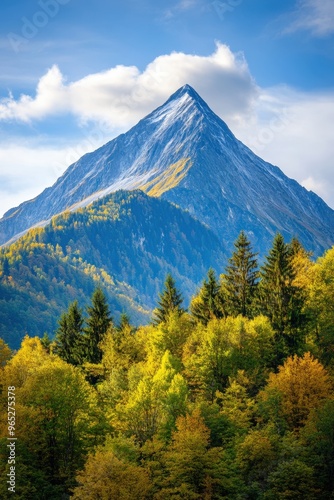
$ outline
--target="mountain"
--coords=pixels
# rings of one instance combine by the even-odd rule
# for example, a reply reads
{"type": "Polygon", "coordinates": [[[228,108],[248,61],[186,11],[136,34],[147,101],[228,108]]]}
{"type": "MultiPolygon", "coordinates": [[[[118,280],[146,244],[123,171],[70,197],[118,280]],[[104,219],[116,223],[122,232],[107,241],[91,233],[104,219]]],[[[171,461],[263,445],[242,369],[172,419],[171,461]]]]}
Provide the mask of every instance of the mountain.
{"type": "Polygon", "coordinates": [[[262,160],[236,138],[227,126],[189,85],[185,85],[170,97],[167,102],[143,119],[128,132],[119,136],[94,152],[87,154],[70,166],[52,187],[48,188],[34,199],[8,211],[0,221],[0,244],[17,237],[32,226],[46,224],[53,216],[66,210],[72,210],[89,205],[93,201],[120,189],[133,190],[139,188],[151,196],[165,199],[184,209],[210,228],[230,249],[241,229],[246,230],[257,249],[262,253],[268,250],[274,234],[279,231],[288,239],[296,235],[308,250],[312,250],[317,255],[334,243],[334,212],[317,196],[283,174],[280,169],[262,160]]]}
{"type": "Polygon", "coordinates": [[[82,307],[87,304],[96,285],[102,286],[108,297],[113,316],[117,320],[122,312],[127,312],[134,324],[147,323],[163,285],[167,272],[171,272],[184,296],[186,305],[210,266],[221,272],[226,256],[225,250],[217,238],[209,229],[185,212],[166,201],[148,196],[141,191],[119,191],[93,203],[88,207],[56,216],[43,228],[33,229],[14,243],[0,250],[0,336],[14,348],[18,347],[24,334],[43,336],[45,330],[52,334],[57,326],[57,319],[73,300],[77,299],[82,307]]]}

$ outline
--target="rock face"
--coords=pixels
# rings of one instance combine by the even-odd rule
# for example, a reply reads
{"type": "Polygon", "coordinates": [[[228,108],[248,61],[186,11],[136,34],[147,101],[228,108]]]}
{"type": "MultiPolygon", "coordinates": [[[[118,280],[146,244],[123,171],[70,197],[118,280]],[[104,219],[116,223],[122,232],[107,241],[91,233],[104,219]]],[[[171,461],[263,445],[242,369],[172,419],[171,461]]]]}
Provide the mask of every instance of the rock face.
{"type": "Polygon", "coordinates": [[[185,85],[169,98],[167,102],[142,120],[128,132],[119,136],[94,152],[87,154],[68,168],[52,187],[46,189],[36,198],[8,211],[0,221],[0,245],[5,243],[35,225],[42,225],[53,216],[66,210],[74,210],[119,189],[128,190],[141,189],[151,196],[162,197],[184,209],[211,229],[229,248],[242,229],[247,232],[257,250],[264,252],[269,249],[274,234],[279,231],[288,239],[294,236],[298,237],[307,249],[319,254],[334,243],[334,211],[327,206],[323,200],[283,174],[280,169],[262,160],[238,140],[224,123],[189,85],[185,85]]]}

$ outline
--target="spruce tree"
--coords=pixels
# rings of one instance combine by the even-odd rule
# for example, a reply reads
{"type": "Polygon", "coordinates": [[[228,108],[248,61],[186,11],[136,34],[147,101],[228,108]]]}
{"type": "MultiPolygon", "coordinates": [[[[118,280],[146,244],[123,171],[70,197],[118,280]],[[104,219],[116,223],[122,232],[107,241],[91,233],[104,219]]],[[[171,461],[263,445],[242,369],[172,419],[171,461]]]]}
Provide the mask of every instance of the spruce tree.
{"type": "Polygon", "coordinates": [[[46,332],[44,332],[44,334],[42,338],[40,339],[41,341],[41,343],[45,350],[50,354],[51,350],[52,341],[48,333],[46,332]]]}
{"type": "Polygon", "coordinates": [[[78,305],[78,301],[74,301],[69,307],[67,312],[62,315],[59,321],[59,327],[56,333],[54,351],[54,353],[58,355],[67,362],[73,365],[78,365],[82,363],[83,353],[83,327],[84,321],[81,310],[78,305]]]}
{"type": "Polygon", "coordinates": [[[166,321],[171,313],[176,312],[180,316],[186,311],[181,307],[183,300],[181,293],[177,289],[173,277],[169,274],[168,274],[165,281],[163,291],[159,294],[158,307],[154,311],[153,323],[158,324],[166,321]]]}
{"type": "Polygon", "coordinates": [[[260,272],[261,279],[259,287],[259,296],[258,300],[260,311],[269,318],[276,333],[277,363],[281,363],[285,356],[296,353],[301,341],[298,329],[299,325],[300,311],[301,306],[299,290],[293,283],[295,276],[294,268],[292,264],[291,247],[284,242],[284,238],[281,234],[277,234],[274,239],[272,247],[260,272]]]}
{"type": "Polygon", "coordinates": [[[253,310],[253,302],[257,287],[257,281],[258,275],[256,254],[252,250],[251,244],[243,230],[234,244],[235,250],[232,255],[226,268],[226,272],[224,276],[224,285],[226,297],[226,306],[228,313],[234,316],[240,315],[251,318],[253,310]]]}
{"type": "Polygon", "coordinates": [[[274,239],[273,244],[260,271],[261,279],[259,301],[261,311],[270,318],[273,328],[280,334],[284,333],[285,328],[288,322],[288,311],[291,297],[292,289],[293,270],[289,256],[289,249],[281,234],[277,234],[274,239]]]}
{"type": "Polygon", "coordinates": [[[128,314],[123,312],[121,315],[119,325],[117,329],[117,330],[121,331],[125,329],[126,328],[131,328],[130,318],[128,314]]]}
{"type": "Polygon", "coordinates": [[[100,348],[100,343],[103,339],[108,329],[112,323],[112,319],[106,297],[101,288],[97,288],[92,295],[92,305],[87,308],[88,317],[86,321],[85,333],[86,345],[86,361],[96,364],[100,363],[102,356],[102,352],[100,348]]]}
{"type": "Polygon", "coordinates": [[[224,301],[222,297],[221,288],[220,284],[216,277],[215,273],[213,269],[209,269],[207,276],[203,283],[198,295],[194,297],[191,303],[190,308],[192,314],[196,320],[206,325],[211,319],[224,317],[224,301]]]}

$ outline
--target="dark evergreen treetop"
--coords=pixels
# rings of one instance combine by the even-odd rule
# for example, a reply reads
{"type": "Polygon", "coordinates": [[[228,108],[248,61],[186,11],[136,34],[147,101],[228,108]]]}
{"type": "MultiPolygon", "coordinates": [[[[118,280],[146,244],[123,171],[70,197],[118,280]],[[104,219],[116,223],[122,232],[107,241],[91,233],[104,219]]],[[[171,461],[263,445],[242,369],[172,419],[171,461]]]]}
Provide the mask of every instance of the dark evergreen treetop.
{"type": "Polygon", "coordinates": [[[226,294],[227,308],[229,314],[236,316],[240,314],[247,317],[252,317],[253,313],[253,302],[257,287],[258,272],[257,269],[257,254],[252,251],[251,244],[243,230],[234,244],[235,250],[226,268],[226,272],[224,278],[224,285],[226,294]]]}
{"type": "Polygon", "coordinates": [[[176,289],[175,281],[171,275],[172,274],[168,274],[165,281],[163,291],[159,294],[158,307],[154,311],[154,315],[153,322],[156,324],[166,321],[168,317],[172,312],[176,312],[180,315],[186,311],[181,307],[183,300],[181,293],[176,289]]]}
{"type": "Polygon", "coordinates": [[[198,295],[192,300],[190,308],[192,314],[196,320],[202,323],[207,324],[211,319],[224,317],[224,302],[222,297],[220,284],[216,277],[214,270],[210,268],[207,275],[207,279],[205,279],[198,295]]]}
{"type": "Polygon", "coordinates": [[[123,330],[124,328],[131,327],[130,318],[128,314],[126,313],[122,313],[120,319],[119,323],[118,330],[123,330]]]}
{"type": "Polygon", "coordinates": [[[100,363],[102,356],[102,352],[99,346],[112,322],[112,319],[106,297],[101,288],[97,288],[94,292],[92,298],[92,305],[87,307],[88,317],[86,321],[87,326],[85,327],[86,347],[86,360],[91,363],[100,363]]]}
{"type": "Polygon", "coordinates": [[[63,313],[59,321],[59,327],[56,333],[55,339],[54,352],[67,362],[74,365],[78,365],[82,363],[83,349],[83,327],[84,321],[81,309],[79,308],[77,300],[69,305],[68,312],[63,313]]]}
{"type": "Polygon", "coordinates": [[[261,278],[260,293],[260,297],[261,311],[269,317],[275,330],[279,333],[283,333],[288,323],[289,307],[291,296],[293,292],[292,283],[294,273],[290,257],[289,247],[284,241],[283,236],[279,233],[274,237],[273,245],[260,271],[261,278]]]}
{"type": "Polygon", "coordinates": [[[301,327],[305,319],[302,313],[304,301],[301,291],[294,283],[295,274],[296,275],[292,260],[293,258],[293,253],[292,249],[300,250],[299,246],[296,242],[291,245],[285,243],[283,236],[281,234],[277,234],[274,239],[272,247],[260,271],[261,280],[259,286],[259,293],[258,297],[259,311],[264,314],[269,318],[277,336],[277,355],[276,364],[280,364],[287,356],[298,352],[300,346],[304,341],[303,337],[304,333],[301,327]]]}

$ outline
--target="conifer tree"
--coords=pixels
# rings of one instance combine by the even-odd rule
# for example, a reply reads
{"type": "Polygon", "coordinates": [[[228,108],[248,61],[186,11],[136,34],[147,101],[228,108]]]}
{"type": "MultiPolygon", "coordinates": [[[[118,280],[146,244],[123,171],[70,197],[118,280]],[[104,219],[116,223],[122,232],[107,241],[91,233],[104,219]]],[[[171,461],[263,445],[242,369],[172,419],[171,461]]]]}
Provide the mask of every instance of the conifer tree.
{"type": "Polygon", "coordinates": [[[97,288],[92,295],[92,305],[87,308],[88,317],[86,321],[87,325],[85,329],[86,345],[86,362],[98,364],[102,358],[102,352],[100,348],[100,343],[103,339],[108,329],[112,323],[112,319],[106,297],[101,288],[97,288]]]}
{"type": "Polygon", "coordinates": [[[262,312],[270,318],[273,327],[279,334],[283,334],[288,326],[291,314],[291,301],[293,294],[293,288],[292,283],[294,276],[294,272],[291,262],[289,248],[281,234],[277,234],[274,239],[272,247],[260,272],[261,279],[260,290],[260,305],[262,312]]]}
{"type": "Polygon", "coordinates": [[[224,276],[224,285],[226,296],[226,306],[228,313],[234,316],[240,315],[247,317],[252,317],[253,302],[257,287],[257,281],[258,275],[256,254],[252,252],[251,244],[243,230],[234,244],[235,250],[232,255],[226,268],[226,272],[224,276]]]}
{"type": "Polygon", "coordinates": [[[43,346],[48,354],[50,354],[51,349],[52,341],[48,333],[46,332],[44,332],[44,334],[42,338],[40,339],[43,346]]]}
{"type": "Polygon", "coordinates": [[[297,255],[297,254],[301,252],[307,254],[307,255],[311,255],[312,254],[308,254],[300,242],[295,236],[288,245],[288,250],[291,257],[293,257],[297,255]]]}
{"type": "Polygon", "coordinates": [[[69,307],[67,312],[62,315],[59,321],[59,327],[56,333],[54,351],[54,353],[60,356],[65,361],[73,365],[77,365],[81,364],[83,355],[83,327],[84,321],[81,310],[78,305],[78,301],[74,301],[69,307]]]}
{"type": "Polygon", "coordinates": [[[131,330],[131,326],[130,319],[127,313],[122,313],[120,319],[119,325],[117,329],[120,331],[122,331],[126,328],[130,328],[131,330]]]}
{"type": "Polygon", "coordinates": [[[301,327],[302,316],[301,314],[302,302],[299,288],[294,285],[295,273],[292,261],[291,246],[285,243],[282,234],[277,234],[274,239],[272,247],[260,272],[261,279],[259,287],[259,295],[258,302],[260,307],[260,311],[269,318],[276,333],[277,362],[279,365],[286,356],[297,353],[302,342],[301,327]]]}
{"type": "Polygon", "coordinates": [[[176,312],[180,316],[186,311],[181,307],[183,300],[181,293],[176,289],[175,281],[171,275],[172,274],[168,274],[165,281],[163,291],[159,294],[158,307],[154,311],[154,316],[153,321],[156,325],[166,321],[168,317],[172,312],[176,312]]]}
{"type": "Polygon", "coordinates": [[[191,312],[197,321],[207,324],[211,319],[224,317],[224,304],[221,292],[220,284],[216,277],[215,273],[213,269],[209,269],[207,277],[202,286],[197,296],[193,298],[190,307],[191,312]]]}

